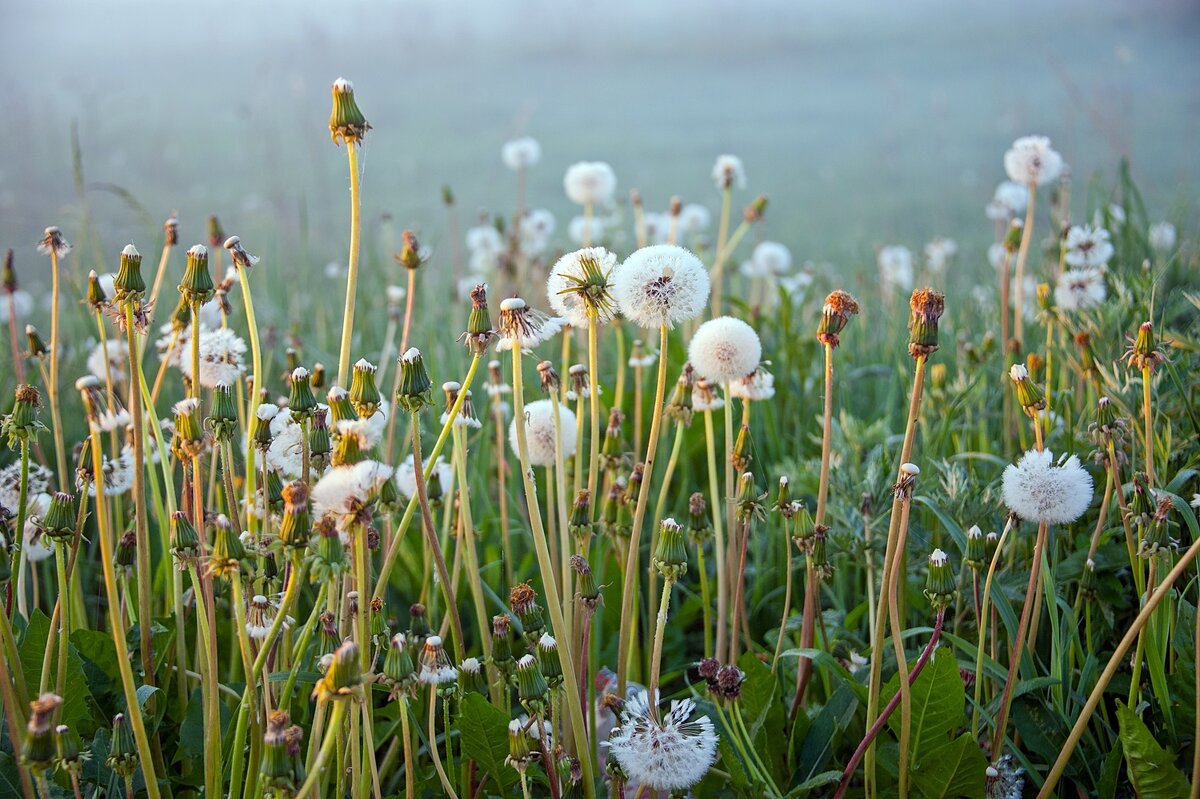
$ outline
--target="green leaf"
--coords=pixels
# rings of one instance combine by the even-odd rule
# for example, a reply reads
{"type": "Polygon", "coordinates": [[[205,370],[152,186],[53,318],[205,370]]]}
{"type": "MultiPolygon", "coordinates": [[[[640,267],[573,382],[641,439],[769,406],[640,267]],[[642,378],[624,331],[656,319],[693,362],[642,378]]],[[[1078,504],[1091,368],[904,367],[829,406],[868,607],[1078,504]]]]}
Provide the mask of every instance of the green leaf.
{"type": "Polygon", "coordinates": [[[1175,766],[1173,756],[1161,747],[1135,712],[1118,701],[1117,713],[1121,741],[1124,748],[1129,777],[1140,799],[1172,799],[1189,795],[1190,790],[1189,783],[1181,771],[1175,766]]]}
{"type": "Polygon", "coordinates": [[[955,799],[962,796],[979,797],[983,795],[985,771],[988,765],[987,759],[968,733],[964,733],[957,738],[932,746],[921,754],[921,761],[912,768],[912,785],[927,799],[955,799]]]}
{"type": "Polygon", "coordinates": [[[8,752],[0,752],[0,795],[16,797],[23,795],[18,766],[14,758],[8,752]]]}
{"type": "Polygon", "coordinates": [[[859,704],[852,690],[842,684],[833,694],[814,720],[800,750],[798,775],[801,780],[806,781],[818,775],[826,764],[840,735],[850,722],[859,704]]]}
{"type": "MultiPolygon", "coordinates": [[[[965,691],[956,661],[947,651],[944,656],[932,658],[911,688],[911,742],[910,755],[915,763],[927,748],[943,743],[947,735],[964,722],[965,691]]],[[[894,675],[881,692],[881,706],[885,706],[897,692],[899,675],[894,675]]],[[[898,738],[901,725],[901,711],[898,707],[887,721],[892,731],[898,738]]]]}
{"type": "Polygon", "coordinates": [[[818,774],[791,789],[786,795],[788,798],[801,796],[815,789],[840,782],[842,776],[842,772],[835,770],[830,770],[818,774]]]}
{"type": "Polygon", "coordinates": [[[508,740],[508,727],[509,719],[505,713],[489,703],[485,697],[477,693],[470,693],[463,699],[456,727],[459,733],[462,756],[475,761],[483,771],[491,775],[502,793],[517,782],[517,773],[504,762],[509,753],[508,740]]]}
{"type": "MultiPolygon", "coordinates": [[[[50,635],[50,619],[39,609],[34,609],[18,651],[27,686],[31,694],[36,693],[40,680],[43,661],[50,635]]],[[[80,721],[88,718],[87,702],[92,698],[79,655],[68,643],[66,663],[65,684],[71,690],[65,690],[59,722],[77,728],[80,721]]],[[[58,657],[57,650],[50,664],[49,690],[55,690],[58,657]]]]}

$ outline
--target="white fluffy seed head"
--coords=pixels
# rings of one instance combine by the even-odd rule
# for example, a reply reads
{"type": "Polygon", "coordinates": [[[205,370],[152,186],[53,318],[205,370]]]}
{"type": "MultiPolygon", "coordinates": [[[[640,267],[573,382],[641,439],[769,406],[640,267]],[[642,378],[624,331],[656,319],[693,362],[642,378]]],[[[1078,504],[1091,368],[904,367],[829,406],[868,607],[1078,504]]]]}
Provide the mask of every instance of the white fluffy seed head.
{"type": "Polygon", "coordinates": [[[662,326],[673,327],[676,323],[694,318],[703,310],[708,300],[710,285],[708,273],[701,261],[687,249],[673,245],[652,245],[635,251],[617,269],[613,278],[613,294],[623,315],[639,327],[654,329],[662,326]]]}
{"type": "Polygon", "coordinates": [[[785,274],[790,270],[792,263],[792,256],[790,250],[784,245],[778,242],[770,241],[763,241],[756,246],[751,255],[751,262],[756,267],[756,271],[764,275],[773,275],[777,276],[785,274]]]}
{"type": "Polygon", "coordinates": [[[1020,382],[1028,379],[1030,377],[1026,366],[1022,364],[1012,364],[1009,371],[1010,379],[1015,382],[1020,382]]]}
{"type": "Polygon", "coordinates": [[[503,146],[501,152],[502,160],[508,168],[515,171],[528,168],[539,163],[541,156],[541,148],[539,142],[531,137],[523,137],[506,142],[503,146]]]}
{"type": "Polygon", "coordinates": [[[690,699],[672,701],[669,710],[661,714],[661,720],[650,713],[644,690],[629,700],[617,726],[613,729],[607,742],[611,754],[627,773],[630,785],[637,784],[663,792],[685,791],[702,779],[715,759],[718,740],[712,721],[705,715],[695,716],[695,703],[690,699]]]}
{"type": "MultiPolygon", "coordinates": [[[[597,272],[607,282],[612,278],[617,262],[616,256],[603,247],[588,247],[564,255],[554,265],[547,280],[547,298],[555,314],[566,319],[573,327],[586,329],[589,323],[588,304],[575,289],[592,273],[597,272]]],[[[610,289],[606,286],[596,286],[603,295],[593,306],[596,312],[596,324],[605,324],[613,318],[615,311],[610,295],[610,289]]]]}
{"type": "MultiPolygon", "coordinates": [[[[531,466],[549,466],[555,464],[555,441],[554,407],[551,400],[539,400],[525,404],[525,433],[531,466]]],[[[569,408],[560,405],[558,409],[559,417],[559,438],[564,459],[573,455],[576,450],[576,416],[569,408]]],[[[514,453],[518,453],[517,421],[515,418],[509,425],[509,441],[514,453]]]]}
{"type": "Polygon", "coordinates": [[[1028,450],[1016,464],[1006,467],[1003,477],[1003,497],[1008,508],[1024,520],[1057,524],[1069,524],[1083,514],[1091,503],[1093,492],[1093,480],[1075,455],[1055,461],[1051,450],[1028,450]]]}
{"type": "Polygon", "coordinates": [[[1063,171],[1063,161],[1060,154],[1051,147],[1050,139],[1043,136],[1026,136],[1016,140],[1004,156],[1004,166],[1009,177],[1012,181],[1026,185],[1031,184],[1041,185],[1056,180],[1063,171]]]}
{"type": "Polygon", "coordinates": [[[746,183],[746,175],[742,161],[738,156],[730,154],[721,154],[715,160],[711,175],[718,190],[723,190],[728,187],[740,189],[744,188],[746,183]]]}
{"type": "Polygon", "coordinates": [[[721,316],[703,323],[696,331],[689,345],[688,358],[697,373],[715,384],[731,383],[755,372],[761,359],[762,349],[759,337],[752,327],[743,321],[729,316],[721,316]]]}
{"type": "Polygon", "coordinates": [[[610,165],[604,162],[579,162],[569,167],[564,176],[564,188],[569,200],[580,205],[594,205],[606,203],[612,199],[616,188],[616,177],[610,165]]]}

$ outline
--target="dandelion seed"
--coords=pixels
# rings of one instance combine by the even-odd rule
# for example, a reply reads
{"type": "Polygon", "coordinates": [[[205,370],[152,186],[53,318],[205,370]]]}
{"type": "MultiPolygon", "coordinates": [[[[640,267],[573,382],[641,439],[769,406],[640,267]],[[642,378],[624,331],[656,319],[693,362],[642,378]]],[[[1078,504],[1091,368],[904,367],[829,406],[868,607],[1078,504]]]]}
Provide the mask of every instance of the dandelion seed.
{"type": "MultiPolygon", "coordinates": [[[[394,477],[397,489],[406,498],[412,498],[417,495],[416,480],[413,457],[409,455],[396,469],[394,477]]],[[[453,484],[454,471],[451,465],[440,455],[434,463],[433,471],[444,490],[449,492],[453,484]]],[[[428,469],[428,463],[422,464],[428,469]]]]}
{"type": "Polygon", "coordinates": [[[355,523],[367,521],[368,506],[373,500],[381,484],[392,476],[392,467],[372,460],[364,460],[352,465],[331,468],[316,484],[312,490],[313,511],[317,516],[331,515],[342,530],[355,523]]]}
{"type": "Polygon", "coordinates": [[[671,701],[670,709],[659,721],[650,711],[646,694],[640,692],[626,703],[618,724],[604,743],[626,774],[630,785],[640,785],[660,791],[685,791],[702,779],[715,759],[718,737],[711,720],[702,715],[693,719],[696,704],[690,699],[671,701]]]}

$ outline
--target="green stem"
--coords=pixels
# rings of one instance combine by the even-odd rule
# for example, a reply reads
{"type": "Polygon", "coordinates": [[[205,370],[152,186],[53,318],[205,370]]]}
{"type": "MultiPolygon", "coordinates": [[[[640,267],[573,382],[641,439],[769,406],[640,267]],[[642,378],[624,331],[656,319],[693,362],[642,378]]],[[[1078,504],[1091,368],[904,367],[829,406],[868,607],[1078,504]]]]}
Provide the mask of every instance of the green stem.
{"type": "Polygon", "coordinates": [[[346,142],[350,180],[351,207],[350,236],[350,245],[347,269],[347,284],[342,332],[341,337],[337,385],[345,386],[349,368],[359,262],[360,234],[360,195],[358,162],[356,144],[347,138],[346,142]]]}

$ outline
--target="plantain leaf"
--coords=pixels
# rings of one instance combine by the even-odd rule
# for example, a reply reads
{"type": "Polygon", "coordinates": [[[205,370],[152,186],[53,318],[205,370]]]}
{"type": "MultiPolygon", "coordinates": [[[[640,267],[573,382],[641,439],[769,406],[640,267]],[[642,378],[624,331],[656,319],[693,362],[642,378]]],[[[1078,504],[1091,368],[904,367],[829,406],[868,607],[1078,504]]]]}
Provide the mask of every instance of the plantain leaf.
{"type": "Polygon", "coordinates": [[[1174,765],[1174,757],[1159,745],[1137,714],[1122,703],[1118,701],[1117,714],[1121,741],[1124,748],[1129,777],[1138,796],[1142,799],[1172,799],[1189,795],[1190,790],[1189,783],[1181,771],[1174,765]]]}

